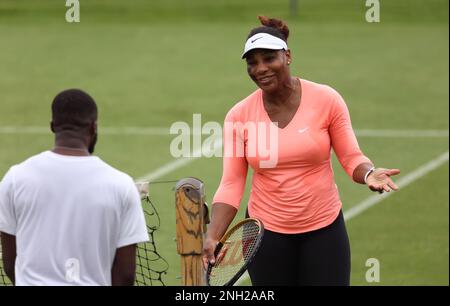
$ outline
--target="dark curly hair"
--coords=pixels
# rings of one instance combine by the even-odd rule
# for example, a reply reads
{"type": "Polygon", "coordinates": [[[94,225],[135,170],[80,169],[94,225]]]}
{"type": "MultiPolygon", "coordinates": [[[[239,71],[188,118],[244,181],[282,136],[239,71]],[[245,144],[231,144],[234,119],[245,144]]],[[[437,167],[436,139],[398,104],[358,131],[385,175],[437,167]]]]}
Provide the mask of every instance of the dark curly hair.
{"type": "Polygon", "coordinates": [[[85,92],[79,89],[68,89],[57,94],[53,101],[51,109],[52,109],[52,121],[54,128],[60,131],[65,130],[84,129],[97,120],[97,106],[93,98],[85,92]]]}
{"type": "Polygon", "coordinates": [[[259,15],[258,18],[262,25],[251,30],[247,38],[247,39],[256,34],[261,33],[267,33],[279,38],[283,40],[287,43],[289,35],[289,29],[287,24],[283,21],[279,19],[271,18],[264,16],[259,15]]]}

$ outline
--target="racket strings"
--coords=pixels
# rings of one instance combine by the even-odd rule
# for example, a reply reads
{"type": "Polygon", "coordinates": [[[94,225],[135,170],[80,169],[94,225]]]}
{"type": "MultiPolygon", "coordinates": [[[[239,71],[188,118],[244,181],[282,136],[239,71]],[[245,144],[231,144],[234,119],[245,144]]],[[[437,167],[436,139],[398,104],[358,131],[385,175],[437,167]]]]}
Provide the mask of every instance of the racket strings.
{"type": "Polygon", "coordinates": [[[209,280],[210,284],[218,286],[226,284],[229,281],[241,270],[252,257],[256,249],[258,241],[258,237],[260,232],[260,228],[258,224],[254,222],[248,222],[233,232],[226,240],[223,244],[223,246],[216,258],[216,262],[211,271],[209,280]]]}

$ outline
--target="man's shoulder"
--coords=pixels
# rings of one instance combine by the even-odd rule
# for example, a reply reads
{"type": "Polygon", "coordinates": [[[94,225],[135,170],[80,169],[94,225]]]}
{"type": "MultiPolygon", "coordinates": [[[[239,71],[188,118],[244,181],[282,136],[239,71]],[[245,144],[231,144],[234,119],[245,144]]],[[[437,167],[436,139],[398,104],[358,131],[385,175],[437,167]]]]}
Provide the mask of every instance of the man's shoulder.
{"type": "Polygon", "coordinates": [[[32,166],[34,164],[39,163],[47,158],[48,154],[49,151],[45,151],[31,156],[21,162],[18,163],[12,166],[11,165],[10,171],[15,171],[32,166]]]}
{"type": "Polygon", "coordinates": [[[112,180],[122,183],[133,183],[133,180],[131,176],[123,171],[109,164],[98,157],[98,162],[104,174],[112,180]]]}

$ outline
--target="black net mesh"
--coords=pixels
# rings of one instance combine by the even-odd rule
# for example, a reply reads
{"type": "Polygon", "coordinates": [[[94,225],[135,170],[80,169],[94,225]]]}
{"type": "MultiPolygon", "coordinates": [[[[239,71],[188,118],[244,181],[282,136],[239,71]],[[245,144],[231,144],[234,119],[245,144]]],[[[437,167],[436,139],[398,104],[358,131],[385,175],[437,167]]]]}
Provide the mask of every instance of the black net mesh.
{"type": "Polygon", "coordinates": [[[143,207],[146,219],[148,232],[150,240],[148,242],[140,244],[138,246],[136,262],[136,280],[135,284],[139,286],[151,286],[160,285],[165,286],[164,282],[162,278],[167,272],[169,267],[167,261],[158,253],[155,242],[155,232],[160,226],[160,218],[155,207],[148,196],[146,196],[143,201],[143,207]]]}
{"type": "Polygon", "coordinates": [[[9,279],[6,275],[3,268],[3,263],[1,251],[1,243],[0,245],[0,286],[11,285],[11,283],[9,279]]]}

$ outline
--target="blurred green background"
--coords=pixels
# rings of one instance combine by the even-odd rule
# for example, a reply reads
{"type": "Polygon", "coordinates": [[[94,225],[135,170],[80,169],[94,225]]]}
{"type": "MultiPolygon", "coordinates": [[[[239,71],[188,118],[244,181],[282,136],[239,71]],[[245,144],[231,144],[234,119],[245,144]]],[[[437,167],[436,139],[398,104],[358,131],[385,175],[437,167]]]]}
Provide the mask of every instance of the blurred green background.
{"type": "MultiPolygon", "coordinates": [[[[449,66],[448,59],[448,0],[380,0],[380,23],[368,23],[365,19],[367,8],[364,0],[299,0],[296,13],[291,12],[289,0],[154,0],[150,1],[80,0],[80,23],[67,23],[65,19],[67,8],[64,0],[0,0],[0,177],[12,165],[51,147],[54,138],[47,129],[50,119],[50,105],[54,96],[63,89],[75,87],[84,89],[97,100],[100,114],[100,133],[97,154],[110,164],[137,178],[149,177],[154,180],[169,180],[192,176],[202,179],[206,184],[207,202],[211,200],[220,180],[222,167],[220,158],[199,158],[160,176],[155,171],[175,161],[168,150],[174,136],[151,131],[169,128],[176,120],[192,124],[193,113],[201,114],[203,123],[210,121],[222,122],[228,109],[256,88],[246,73],[246,67],[240,56],[248,32],[258,25],[257,14],[281,18],[288,22],[291,32],[289,46],[293,53],[292,74],[320,83],[328,84],[338,90],[347,102],[361,149],[379,166],[401,168],[399,180],[448,151],[449,66]],[[147,129],[140,133],[129,129],[134,127],[147,129]]],[[[352,250],[352,285],[449,285],[448,250],[448,156],[447,162],[417,179],[395,194],[347,222],[352,250]],[[381,270],[380,282],[368,283],[365,278],[368,258],[378,258],[381,270]]],[[[173,184],[156,184],[151,186],[151,196],[162,218],[161,227],[155,234],[158,249],[170,266],[164,280],[167,285],[179,285],[180,262],[175,243],[175,217],[173,184]]],[[[345,212],[372,195],[365,187],[351,182],[337,161],[332,160],[345,212]]],[[[249,189],[249,184],[239,213],[244,213],[249,189]]]]}

